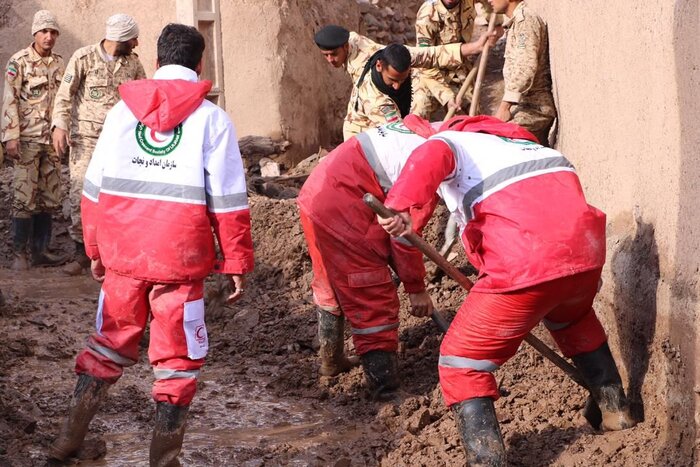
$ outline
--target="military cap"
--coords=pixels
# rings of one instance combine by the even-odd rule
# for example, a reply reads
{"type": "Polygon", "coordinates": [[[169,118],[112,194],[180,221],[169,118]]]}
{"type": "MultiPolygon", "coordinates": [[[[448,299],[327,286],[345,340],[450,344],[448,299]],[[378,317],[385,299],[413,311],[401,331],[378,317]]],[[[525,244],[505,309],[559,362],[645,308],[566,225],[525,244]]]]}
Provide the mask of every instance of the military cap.
{"type": "Polygon", "coordinates": [[[333,25],[329,25],[324,27],[315,34],[314,40],[318,47],[323,50],[332,50],[342,46],[348,42],[349,38],[349,31],[341,26],[333,25]]]}

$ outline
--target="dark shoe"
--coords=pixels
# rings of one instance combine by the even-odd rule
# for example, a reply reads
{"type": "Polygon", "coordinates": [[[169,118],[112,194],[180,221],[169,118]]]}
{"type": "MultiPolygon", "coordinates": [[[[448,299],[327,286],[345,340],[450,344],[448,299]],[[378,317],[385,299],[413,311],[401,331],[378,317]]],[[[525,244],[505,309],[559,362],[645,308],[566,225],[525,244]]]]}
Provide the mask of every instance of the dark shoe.
{"type": "Polygon", "coordinates": [[[85,248],[84,244],[79,242],[75,242],[75,256],[73,261],[68,264],[63,268],[63,272],[68,275],[73,276],[77,276],[83,273],[85,269],[90,267],[91,261],[85,252],[85,248]]]}
{"type": "Polygon", "coordinates": [[[592,398],[599,407],[602,414],[602,422],[600,426],[594,428],[609,431],[621,430],[633,427],[636,423],[630,414],[630,407],[623,388],[621,379],[607,342],[594,351],[572,357],[576,367],[580,370],[590,390],[592,398]]]}
{"type": "Polygon", "coordinates": [[[55,266],[64,263],[68,258],[64,256],[54,255],[48,252],[48,248],[52,235],[52,218],[50,213],[42,212],[32,216],[33,226],[31,246],[32,256],[32,266],[46,265],[55,266]]]}
{"type": "Polygon", "coordinates": [[[65,461],[79,449],[87,433],[89,424],[102,402],[106,397],[110,384],[105,381],[86,374],[80,374],[70,406],[68,416],[63,425],[59,435],[49,449],[49,459],[55,461],[65,461]]]}
{"type": "Polygon", "coordinates": [[[336,316],[324,310],[319,309],[317,312],[318,320],[318,332],[320,347],[319,352],[321,363],[319,373],[323,376],[334,376],[348,371],[359,364],[359,358],[355,357],[348,358],[344,354],[344,316],[336,316]]]}
{"type": "Polygon", "coordinates": [[[399,388],[400,382],[398,372],[398,361],[396,353],[377,350],[373,350],[359,356],[361,361],[366,379],[370,389],[375,397],[384,393],[389,393],[394,391],[399,388]]]}
{"type": "Polygon", "coordinates": [[[163,402],[158,402],[156,408],[155,425],[150,447],[150,467],[180,467],[180,463],[177,458],[181,450],[186,426],[186,422],[189,406],[179,406],[163,402]]]}
{"type": "Polygon", "coordinates": [[[467,459],[467,465],[471,467],[501,467],[506,466],[506,452],[495,411],[493,399],[485,397],[466,400],[452,405],[451,409],[455,418],[467,459]]]}
{"type": "Polygon", "coordinates": [[[12,269],[18,271],[27,270],[29,267],[26,250],[27,250],[27,245],[32,227],[32,219],[28,218],[12,218],[13,250],[13,257],[12,269]]]}

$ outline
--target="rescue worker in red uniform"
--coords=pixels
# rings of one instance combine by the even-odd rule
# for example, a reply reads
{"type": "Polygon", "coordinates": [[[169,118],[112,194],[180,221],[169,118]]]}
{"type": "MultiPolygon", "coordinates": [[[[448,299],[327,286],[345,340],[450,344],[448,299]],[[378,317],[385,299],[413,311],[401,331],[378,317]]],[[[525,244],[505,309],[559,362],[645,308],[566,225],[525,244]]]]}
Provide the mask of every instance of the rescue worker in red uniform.
{"type": "Polygon", "coordinates": [[[453,410],[470,466],[506,466],[505,451],[493,404],[499,395],[493,372],[515,354],[526,334],[542,320],[565,356],[570,357],[581,371],[603,416],[602,429],[621,430],[634,425],[618,371],[609,349],[605,333],[592,308],[605,258],[605,214],[586,203],[579,180],[570,162],[557,151],[541,146],[533,135],[514,124],[504,124],[494,117],[456,117],[442,126],[442,130],[414,151],[386,198],[385,205],[399,213],[391,219],[379,219],[380,224],[393,236],[411,232],[415,221],[410,214],[432,205],[436,190],[457,218],[468,260],[479,270],[478,280],[460,308],[441,344],[439,362],[440,384],[445,401],[453,410]]]}
{"type": "MultiPolygon", "coordinates": [[[[404,122],[396,122],[368,130],[355,136],[336,148],[313,171],[302,188],[298,198],[301,221],[312,262],[314,277],[312,284],[314,300],[318,307],[318,317],[321,365],[319,374],[327,376],[336,375],[351,368],[357,362],[344,357],[343,334],[345,316],[350,324],[355,350],[359,355],[369,387],[376,395],[396,389],[399,385],[397,360],[399,300],[388,266],[395,271],[402,283],[411,303],[411,312],[420,316],[430,315],[433,306],[424,284],[425,271],[421,253],[401,239],[392,239],[377,223],[372,212],[361,200],[367,191],[382,200],[412,151],[426,140],[414,131],[428,135],[432,130],[427,123],[419,119],[423,128],[413,126],[415,116],[409,115],[404,122]]],[[[418,231],[422,228],[432,211],[432,205],[415,215],[418,231]]]]}
{"type": "Polygon", "coordinates": [[[204,278],[213,270],[229,276],[235,288],[228,301],[236,301],[244,290],[244,275],[254,267],[245,179],[235,129],[225,111],[205,99],[212,82],[198,80],[205,45],[203,36],[193,27],[169,23],[158,38],[158,68],[152,80],[133,81],[119,86],[122,99],[108,114],[86,174],[82,197],[83,233],[94,278],[103,283],[98,302],[96,329],[75,361],[78,380],[65,425],[48,453],[51,460],[64,461],[81,446],[91,420],[110,385],[119,380],[124,368],[138,361],[139,345],[150,317],[149,358],[156,376],[151,395],[156,402],[155,425],[150,448],[150,466],[179,466],[178,456],[182,445],[188,408],[196,392],[198,374],[208,349],[203,297],[204,278]],[[212,229],[217,239],[224,259],[216,260],[212,229]]]}

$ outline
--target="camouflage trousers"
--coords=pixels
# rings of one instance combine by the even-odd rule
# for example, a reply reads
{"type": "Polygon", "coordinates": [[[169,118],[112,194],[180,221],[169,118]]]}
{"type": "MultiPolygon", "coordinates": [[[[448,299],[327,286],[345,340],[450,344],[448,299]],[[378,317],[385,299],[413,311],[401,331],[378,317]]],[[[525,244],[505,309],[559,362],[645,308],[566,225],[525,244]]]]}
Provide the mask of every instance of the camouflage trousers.
{"type": "MultiPolygon", "coordinates": [[[[451,95],[434,95],[426,81],[420,78],[420,74],[415,75],[412,82],[413,90],[411,113],[418,115],[423,118],[431,121],[436,119],[441,110],[444,116],[447,111],[446,102],[456,97],[459,92],[463,80],[466,79],[467,73],[460,70],[459,81],[452,81],[448,86],[453,94],[451,95]]],[[[461,104],[464,113],[468,113],[468,106],[472,99],[473,83],[468,89],[464,96],[461,104]]]]}
{"type": "Polygon", "coordinates": [[[549,133],[555,118],[556,112],[553,107],[545,106],[537,106],[523,104],[519,105],[515,105],[511,107],[511,121],[523,127],[535,135],[543,146],[549,146],[549,133]]]}
{"type": "Polygon", "coordinates": [[[71,224],[68,230],[71,237],[75,242],[84,243],[83,238],[80,205],[83,188],[83,183],[87,169],[96,145],[97,138],[87,137],[81,137],[73,136],[70,151],[70,159],[69,163],[70,179],[69,196],[71,211],[71,224]]]}
{"type": "Polygon", "coordinates": [[[60,161],[51,145],[24,141],[20,140],[20,159],[14,162],[13,192],[12,213],[15,218],[30,218],[34,213],[43,212],[51,212],[60,206],[62,197],[61,166],[60,161]]]}

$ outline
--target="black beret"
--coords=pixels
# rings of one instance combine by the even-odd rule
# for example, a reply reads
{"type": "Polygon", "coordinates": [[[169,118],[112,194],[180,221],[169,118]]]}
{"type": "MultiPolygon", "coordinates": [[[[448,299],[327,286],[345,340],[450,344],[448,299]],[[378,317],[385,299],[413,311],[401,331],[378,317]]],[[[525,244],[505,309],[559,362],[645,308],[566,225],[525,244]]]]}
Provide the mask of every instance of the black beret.
{"type": "Polygon", "coordinates": [[[349,38],[349,31],[341,26],[333,25],[329,25],[324,27],[315,34],[314,40],[318,47],[324,50],[332,50],[342,46],[348,42],[349,38]]]}

